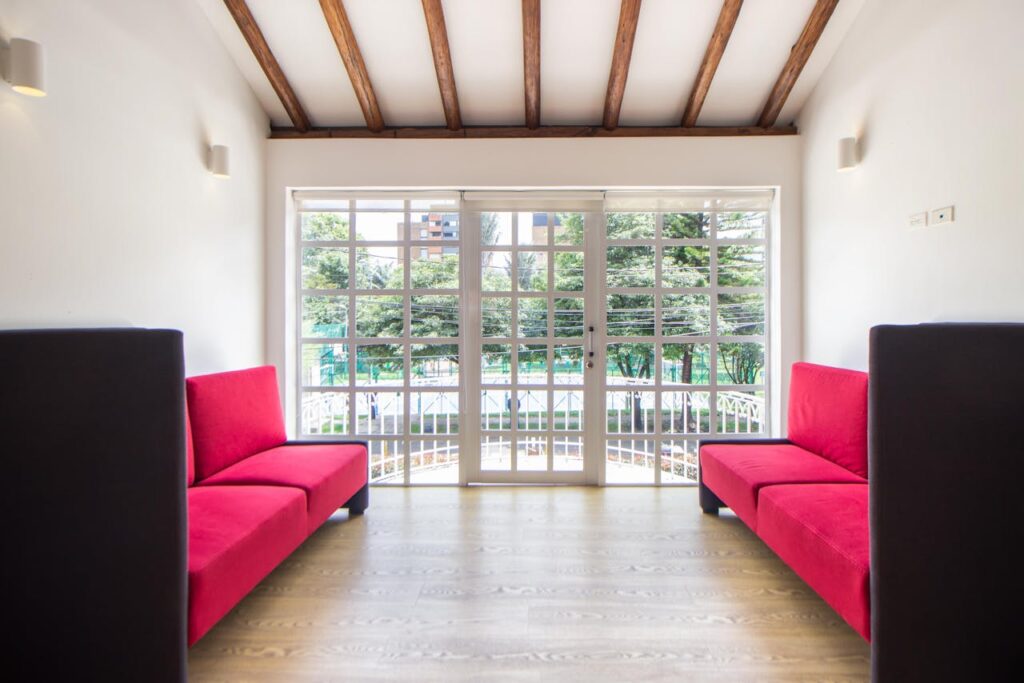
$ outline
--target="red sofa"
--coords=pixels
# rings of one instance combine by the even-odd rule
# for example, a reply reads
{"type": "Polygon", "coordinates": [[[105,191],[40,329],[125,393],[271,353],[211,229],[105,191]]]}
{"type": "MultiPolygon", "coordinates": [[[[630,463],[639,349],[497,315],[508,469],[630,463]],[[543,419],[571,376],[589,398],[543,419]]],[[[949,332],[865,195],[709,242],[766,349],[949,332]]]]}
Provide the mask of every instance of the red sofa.
{"type": "Polygon", "coordinates": [[[720,507],[728,507],[768,545],[863,637],[870,640],[870,564],[867,462],[867,373],[803,363],[793,365],[790,390],[788,439],[772,439],[704,442],[700,447],[700,505],[705,512],[716,513],[720,507]]]}
{"type": "Polygon", "coordinates": [[[191,646],[341,506],[359,515],[368,505],[367,451],[365,442],[287,442],[274,367],[270,366],[187,378],[186,383],[187,498],[188,512],[188,642],[191,646]]]}

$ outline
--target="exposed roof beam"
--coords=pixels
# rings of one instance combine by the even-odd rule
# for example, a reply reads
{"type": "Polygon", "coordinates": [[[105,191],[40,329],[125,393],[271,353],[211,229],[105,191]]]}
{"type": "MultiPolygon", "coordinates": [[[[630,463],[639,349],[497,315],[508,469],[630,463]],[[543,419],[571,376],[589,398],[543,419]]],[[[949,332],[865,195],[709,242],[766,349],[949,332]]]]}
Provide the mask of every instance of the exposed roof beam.
{"type": "Polygon", "coordinates": [[[774,125],[790,93],[822,34],[837,5],[840,0],[817,0],[810,16],[771,92],[759,119],[758,126],[769,127],[774,125]]]}
{"type": "Polygon", "coordinates": [[[296,129],[302,131],[310,128],[310,121],[296,95],[271,51],[245,0],[224,0],[225,5],[234,19],[253,54],[280,100],[293,124],[296,129]]]}
{"type": "Polygon", "coordinates": [[[445,22],[443,10],[440,0],[421,0],[428,30],[436,73],[447,125],[449,130],[459,130],[462,126],[461,117],[445,22]]]}
{"type": "Polygon", "coordinates": [[[616,38],[613,50],[613,55],[606,96],[603,120],[603,127],[610,130],[617,127],[626,83],[641,4],[641,0],[621,0],[621,5],[616,38]]]}
{"type": "Polygon", "coordinates": [[[383,130],[385,125],[367,70],[346,13],[342,0],[320,0],[320,4],[327,23],[338,49],[339,53],[350,79],[368,129],[375,132],[383,130]]]}
{"type": "Polygon", "coordinates": [[[540,0],[522,0],[523,31],[524,75],[525,105],[525,117],[527,129],[537,129],[540,124],[540,0]]]}
{"type": "Polygon", "coordinates": [[[724,0],[714,31],[710,40],[684,112],[681,125],[685,127],[691,127],[695,126],[716,72],[734,28],[744,0],[724,0]]]}
{"type": "Polygon", "coordinates": [[[272,130],[271,138],[279,139],[302,138],[545,138],[594,137],[690,137],[795,135],[798,131],[792,127],[775,128],[741,127],[618,127],[610,130],[597,126],[541,126],[535,129],[507,126],[472,126],[453,131],[444,127],[389,128],[376,133],[363,128],[317,128],[302,132],[295,129],[281,128],[272,130]]]}

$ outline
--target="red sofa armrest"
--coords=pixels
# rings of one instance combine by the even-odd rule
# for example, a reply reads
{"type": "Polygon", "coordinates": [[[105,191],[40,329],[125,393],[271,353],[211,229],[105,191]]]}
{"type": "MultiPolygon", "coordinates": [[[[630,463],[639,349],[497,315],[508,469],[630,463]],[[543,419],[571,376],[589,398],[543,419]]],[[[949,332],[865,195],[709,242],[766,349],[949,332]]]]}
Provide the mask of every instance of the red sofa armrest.
{"type": "Polygon", "coordinates": [[[755,439],[706,439],[698,441],[698,450],[706,445],[783,445],[792,443],[789,439],[783,438],[757,438],[755,439]]]}
{"type": "Polygon", "coordinates": [[[369,451],[368,441],[364,440],[336,439],[321,440],[317,439],[306,439],[302,440],[288,440],[282,445],[289,446],[320,445],[362,445],[369,451]]]}

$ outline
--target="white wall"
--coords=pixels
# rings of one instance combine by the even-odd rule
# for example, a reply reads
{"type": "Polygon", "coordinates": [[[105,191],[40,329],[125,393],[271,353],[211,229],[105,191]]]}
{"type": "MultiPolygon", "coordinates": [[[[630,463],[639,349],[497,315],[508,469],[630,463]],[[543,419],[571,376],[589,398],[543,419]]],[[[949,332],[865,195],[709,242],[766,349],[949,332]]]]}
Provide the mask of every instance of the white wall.
{"type": "Polygon", "coordinates": [[[807,360],[866,369],[868,330],[874,324],[938,321],[1024,321],[1024,223],[1020,203],[1024,182],[1024,47],[1019,34],[1024,21],[1024,1],[1010,0],[869,0],[816,88],[798,121],[804,140],[804,350],[807,360]],[[837,140],[855,134],[863,138],[863,161],[855,171],[836,173],[837,140]],[[907,226],[911,214],[952,204],[956,205],[956,223],[915,230],[907,226]]]}
{"type": "MultiPolygon", "coordinates": [[[[595,188],[659,186],[725,187],[736,186],[771,186],[779,188],[777,207],[782,222],[774,233],[773,251],[779,266],[773,288],[774,325],[771,343],[779,351],[773,371],[778,379],[772,398],[776,429],[785,428],[777,411],[785,401],[789,364],[800,357],[801,326],[800,297],[800,139],[792,137],[733,138],[432,140],[271,140],[268,144],[267,198],[267,342],[268,360],[287,370],[294,368],[294,323],[288,303],[294,301],[294,226],[289,223],[288,195],[291,188],[320,187],[388,188],[580,187],[595,188]]],[[[284,387],[288,421],[294,421],[295,390],[289,381],[284,387]]]]}
{"type": "Polygon", "coordinates": [[[184,331],[188,372],[199,373],[261,363],[264,359],[264,144],[269,121],[196,3],[182,0],[3,0],[0,4],[0,43],[19,36],[36,40],[46,46],[48,98],[24,98],[0,83],[0,328],[123,325],[178,328],[184,331]],[[232,178],[217,181],[205,171],[205,146],[212,142],[231,146],[232,178]]]}

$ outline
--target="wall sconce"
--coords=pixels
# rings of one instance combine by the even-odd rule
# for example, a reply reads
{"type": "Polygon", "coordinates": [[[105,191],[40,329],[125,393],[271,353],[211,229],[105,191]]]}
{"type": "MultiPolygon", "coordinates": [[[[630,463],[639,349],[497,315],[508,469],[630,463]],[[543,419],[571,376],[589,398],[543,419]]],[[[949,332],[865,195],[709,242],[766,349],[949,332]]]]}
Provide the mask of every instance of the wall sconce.
{"type": "Polygon", "coordinates": [[[11,85],[12,89],[21,94],[34,97],[46,97],[45,82],[45,57],[42,45],[30,40],[18,38],[13,38],[7,48],[0,48],[0,63],[3,79],[11,85]]]}
{"type": "Polygon", "coordinates": [[[221,178],[230,178],[229,151],[229,147],[222,145],[214,145],[209,148],[208,159],[208,170],[214,177],[221,178]]]}
{"type": "Polygon", "coordinates": [[[838,171],[845,172],[852,170],[859,164],[859,157],[858,140],[854,137],[848,137],[839,140],[838,147],[838,171]]]}

